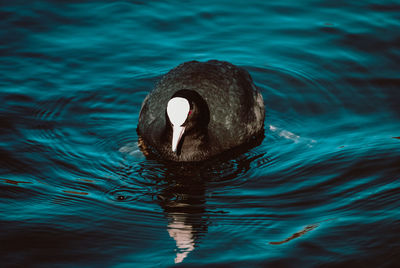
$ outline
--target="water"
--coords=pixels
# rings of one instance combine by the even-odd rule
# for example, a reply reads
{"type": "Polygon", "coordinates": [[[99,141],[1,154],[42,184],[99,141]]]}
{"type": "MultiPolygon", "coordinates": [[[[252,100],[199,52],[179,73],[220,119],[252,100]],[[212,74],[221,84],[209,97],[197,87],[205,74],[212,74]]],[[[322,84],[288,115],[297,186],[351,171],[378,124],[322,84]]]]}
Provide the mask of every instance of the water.
{"type": "Polygon", "coordinates": [[[129,2],[89,1],[2,1],[0,5],[0,127],[0,185],[1,267],[165,267],[177,265],[186,266],[274,267],[349,266],[393,267],[400,262],[400,127],[400,74],[400,4],[396,1],[180,1],[137,1],[129,2]],[[266,106],[265,137],[260,145],[246,152],[210,163],[206,162],[196,166],[174,165],[144,157],[137,147],[136,125],[141,102],[162,75],[183,61],[209,59],[227,60],[248,70],[263,94],[266,106]]]}

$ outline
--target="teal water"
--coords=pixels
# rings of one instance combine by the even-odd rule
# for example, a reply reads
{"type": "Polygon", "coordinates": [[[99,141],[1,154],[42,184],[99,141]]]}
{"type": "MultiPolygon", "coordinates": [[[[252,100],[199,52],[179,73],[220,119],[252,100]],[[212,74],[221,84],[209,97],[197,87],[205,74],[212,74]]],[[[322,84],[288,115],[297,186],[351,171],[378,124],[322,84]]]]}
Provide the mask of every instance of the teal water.
{"type": "Polygon", "coordinates": [[[0,1],[0,227],[1,267],[213,267],[395,267],[400,261],[400,73],[400,4],[396,1],[221,1],[40,1],[0,1]],[[160,77],[185,60],[227,60],[248,70],[263,94],[266,106],[265,137],[260,145],[242,154],[189,167],[145,158],[137,146],[136,127],[141,103],[160,77]]]}

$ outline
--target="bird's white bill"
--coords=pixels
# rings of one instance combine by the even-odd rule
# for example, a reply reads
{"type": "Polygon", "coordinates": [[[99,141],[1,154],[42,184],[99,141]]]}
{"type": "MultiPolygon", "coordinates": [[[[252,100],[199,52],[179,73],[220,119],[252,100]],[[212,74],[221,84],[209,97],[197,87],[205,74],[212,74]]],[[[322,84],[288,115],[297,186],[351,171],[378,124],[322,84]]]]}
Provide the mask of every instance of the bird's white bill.
{"type": "Polygon", "coordinates": [[[172,151],[175,152],[177,151],[177,148],[180,141],[185,130],[185,127],[181,126],[176,126],[172,125],[173,129],[172,146],[172,151]]]}

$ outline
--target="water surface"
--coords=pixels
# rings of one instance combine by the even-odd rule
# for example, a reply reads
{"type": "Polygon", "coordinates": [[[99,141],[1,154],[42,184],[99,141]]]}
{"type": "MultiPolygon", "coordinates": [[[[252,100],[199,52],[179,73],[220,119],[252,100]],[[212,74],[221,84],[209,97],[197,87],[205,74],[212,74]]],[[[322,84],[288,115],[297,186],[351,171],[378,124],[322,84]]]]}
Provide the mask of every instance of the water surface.
{"type": "Polygon", "coordinates": [[[400,261],[400,127],[400,67],[400,4],[395,1],[217,1],[133,1],[129,2],[89,1],[1,1],[0,8],[0,184],[1,267],[162,267],[175,266],[285,267],[346,266],[392,267],[400,261]],[[266,104],[265,137],[260,145],[238,155],[227,156],[219,160],[189,166],[145,158],[138,148],[136,128],[141,102],[160,77],[170,69],[186,60],[226,60],[247,69],[262,92],[266,104]]]}

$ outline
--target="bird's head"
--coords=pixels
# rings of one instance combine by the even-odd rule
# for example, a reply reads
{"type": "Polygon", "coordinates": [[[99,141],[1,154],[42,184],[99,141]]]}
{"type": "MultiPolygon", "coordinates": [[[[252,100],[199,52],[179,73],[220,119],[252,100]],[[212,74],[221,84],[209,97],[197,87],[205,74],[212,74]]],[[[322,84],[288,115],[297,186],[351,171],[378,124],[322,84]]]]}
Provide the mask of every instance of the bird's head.
{"type": "Polygon", "coordinates": [[[172,130],[171,150],[176,153],[183,136],[187,133],[195,131],[201,131],[207,128],[207,125],[209,121],[209,111],[206,103],[198,93],[192,90],[180,90],[174,94],[168,102],[166,111],[172,130]]]}

